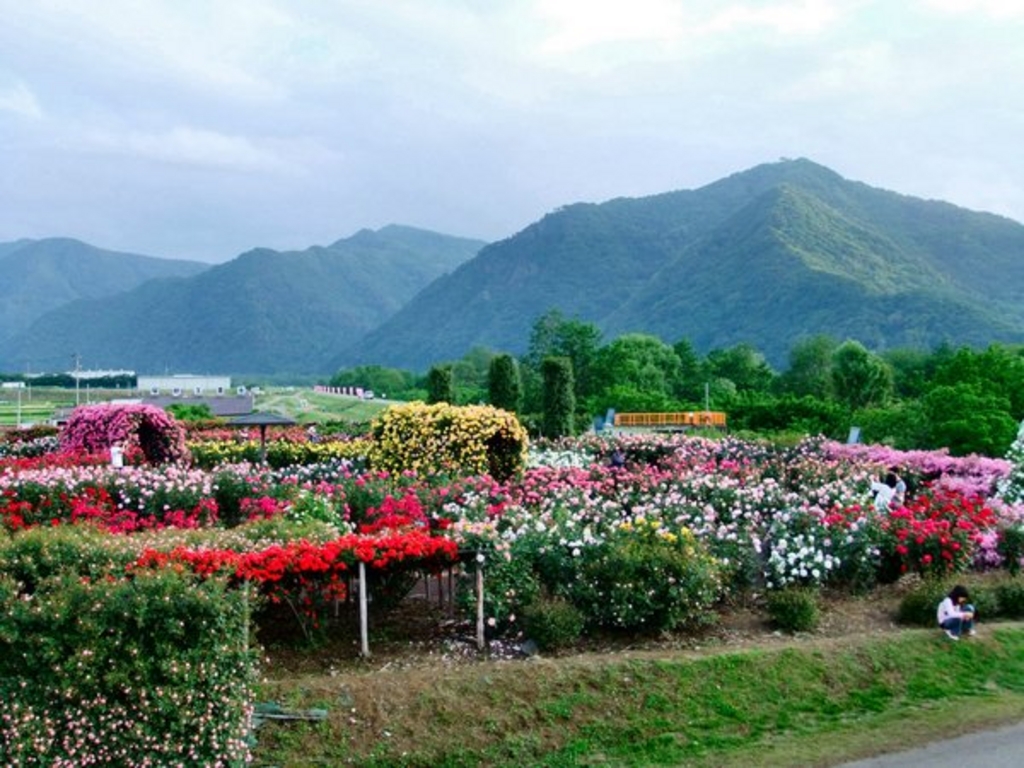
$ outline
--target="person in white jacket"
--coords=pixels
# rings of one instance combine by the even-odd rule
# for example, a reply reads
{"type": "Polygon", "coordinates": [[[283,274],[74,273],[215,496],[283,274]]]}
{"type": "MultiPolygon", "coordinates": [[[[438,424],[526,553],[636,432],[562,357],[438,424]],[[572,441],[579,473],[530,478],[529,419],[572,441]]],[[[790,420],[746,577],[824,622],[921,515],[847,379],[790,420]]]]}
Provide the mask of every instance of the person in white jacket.
{"type": "Polygon", "coordinates": [[[976,634],[974,626],[975,612],[974,606],[969,603],[969,593],[963,585],[956,585],[940,603],[937,610],[937,617],[939,625],[951,640],[959,640],[964,633],[972,636],[976,634]]]}

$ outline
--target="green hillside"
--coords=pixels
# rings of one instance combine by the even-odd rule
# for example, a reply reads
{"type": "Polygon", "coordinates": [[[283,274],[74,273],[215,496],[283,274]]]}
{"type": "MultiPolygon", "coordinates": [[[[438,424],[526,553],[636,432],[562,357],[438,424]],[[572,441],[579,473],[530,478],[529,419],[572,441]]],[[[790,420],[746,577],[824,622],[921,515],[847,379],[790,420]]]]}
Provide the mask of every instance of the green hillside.
{"type": "Polygon", "coordinates": [[[476,345],[518,353],[524,351],[534,319],[553,308],[598,326],[610,337],[629,332],[652,332],[670,343],[686,337],[702,352],[746,341],[763,351],[774,364],[782,364],[795,340],[815,334],[858,339],[875,348],[1024,341],[1024,226],[1002,217],[963,210],[945,203],[920,200],[852,182],[806,159],[763,165],[696,190],[562,208],[509,239],[485,248],[478,257],[429,287],[383,325],[330,361],[329,371],[363,362],[422,369],[436,361],[457,358],[476,345]]]}
{"type": "Polygon", "coordinates": [[[378,325],[435,278],[473,256],[483,244],[479,242],[394,225],[375,232],[365,230],[329,246],[284,253],[259,248],[189,279],[152,280],[112,300],[76,301],[48,313],[0,349],[0,359],[16,370],[21,359],[67,357],[68,349],[79,352],[90,368],[128,368],[142,372],[163,370],[233,373],[306,373],[318,370],[333,353],[378,325]]]}
{"type": "MultiPolygon", "coordinates": [[[[210,265],[189,261],[164,259],[105,250],[69,238],[52,238],[40,240],[24,240],[0,244],[0,273],[5,277],[0,283],[0,339],[9,338],[26,329],[37,319],[56,308],[78,299],[105,299],[135,288],[150,279],[194,276],[207,269],[210,265]]],[[[65,362],[73,349],[61,350],[60,359],[65,362]]]]}

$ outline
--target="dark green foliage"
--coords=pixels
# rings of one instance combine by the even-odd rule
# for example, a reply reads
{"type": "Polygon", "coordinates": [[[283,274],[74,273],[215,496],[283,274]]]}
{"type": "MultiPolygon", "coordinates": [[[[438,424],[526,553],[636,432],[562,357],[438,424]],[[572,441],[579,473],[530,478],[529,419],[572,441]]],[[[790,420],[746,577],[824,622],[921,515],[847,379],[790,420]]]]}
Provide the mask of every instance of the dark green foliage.
{"type": "Polygon", "coordinates": [[[524,608],[522,614],[525,636],[534,641],[541,650],[553,650],[573,645],[582,636],[585,626],[585,617],[577,608],[564,599],[557,597],[548,597],[544,596],[524,608]]]}
{"type": "Polygon", "coordinates": [[[427,404],[443,403],[455,404],[455,394],[453,370],[450,366],[433,366],[427,374],[427,404]]]}
{"type": "Polygon", "coordinates": [[[926,580],[902,598],[899,605],[896,618],[899,623],[920,626],[937,626],[937,608],[952,586],[936,580],[926,580]]]}
{"type": "Polygon", "coordinates": [[[214,497],[217,502],[219,521],[227,527],[233,527],[245,521],[241,508],[241,500],[254,496],[254,491],[250,483],[241,474],[231,471],[222,471],[215,476],[214,487],[214,497]]]}
{"type": "Polygon", "coordinates": [[[734,392],[767,392],[772,385],[775,375],[771,368],[766,362],[763,354],[748,343],[740,343],[728,348],[715,349],[706,354],[705,369],[709,379],[724,380],[731,383],[734,392]]]}
{"type": "Polygon", "coordinates": [[[779,398],[766,395],[756,395],[744,398],[738,397],[729,404],[729,423],[731,429],[746,430],[763,433],[793,432],[814,435],[820,434],[837,439],[844,437],[849,425],[849,416],[843,407],[835,403],[808,396],[785,395],[779,398]]]}
{"type": "Polygon", "coordinates": [[[847,341],[837,347],[832,357],[832,387],[836,398],[852,410],[875,405],[884,405],[892,394],[892,374],[887,364],[878,356],[868,351],[859,341],[847,341]]]}
{"type": "Polygon", "coordinates": [[[817,335],[807,339],[798,340],[791,349],[789,355],[789,366],[778,382],[783,392],[799,396],[808,396],[824,400],[832,399],[832,356],[838,344],[831,336],[817,335]]]}
{"type": "Polygon", "coordinates": [[[998,553],[1003,557],[1006,569],[1014,577],[1021,571],[1021,560],[1024,556],[1024,524],[1019,523],[1015,525],[1007,525],[999,531],[998,553]]]}
{"type": "Polygon", "coordinates": [[[542,362],[541,369],[543,384],[543,436],[549,438],[571,436],[574,432],[575,396],[573,386],[573,371],[571,361],[563,357],[549,357],[542,362]]]}
{"type": "Polygon", "coordinates": [[[896,449],[907,450],[924,447],[929,444],[929,433],[930,427],[927,416],[921,404],[915,400],[893,404],[883,408],[870,408],[857,411],[851,418],[851,423],[861,427],[861,441],[867,443],[878,443],[890,445],[896,449]]]}
{"type": "Polygon", "coordinates": [[[590,377],[590,389],[597,401],[616,405],[621,410],[635,410],[612,397],[612,391],[626,392],[631,390],[665,402],[670,401],[674,392],[678,390],[678,380],[681,370],[681,361],[674,349],[655,337],[642,334],[629,334],[618,338],[598,350],[594,356],[590,377]]]}
{"type": "Polygon", "coordinates": [[[931,390],[921,401],[928,425],[927,442],[919,447],[926,448],[948,447],[953,455],[965,455],[975,453],[991,456],[999,456],[1006,453],[1013,441],[1017,431],[1017,423],[1009,414],[1010,405],[1008,399],[1003,395],[985,393],[970,384],[958,384],[951,386],[940,386],[931,390]]]}
{"type": "Polygon", "coordinates": [[[571,563],[576,576],[557,587],[586,617],[593,626],[609,629],[654,632],[686,626],[695,627],[714,623],[717,619],[712,607],[722,595],[721,567],[693,537],[666,538],[649,528],[610,537],[602,544],[583,547],[571,563]]]}
{"type": "Polygon", "coordinates": [[[789,588],[768,592],[766,599],[768,613],[774,626],[783,631],[792,633],[799,632],[810,632],[817,628],[820,617],[817,594],[814,590],[800,588],[789,588]]]}
{"type": "Polygon", "coordinates": [[[1015,577],[997,584],[995,588],[996,596],[998,602],[1000,615],[1006,618],[1017,620],[1024,619],[1024,580],[1015,576],[1015,577]]]}
{"type": "Polygon", "coordinates": [[[514,358],[508,354],[501,354],[491,360],[488,377],[488,386],[489,398],[491,405],[513,412],[519,411],[522,400],[522,383],[518,366],[514,358]]]}
{"type": "Polygon", "coordinates": [[[209,420],[214,417],[209,405],[205,403],[200,404],[172,404],[166,410],[174,416],[178,421],[200,421],[209,420]]]}

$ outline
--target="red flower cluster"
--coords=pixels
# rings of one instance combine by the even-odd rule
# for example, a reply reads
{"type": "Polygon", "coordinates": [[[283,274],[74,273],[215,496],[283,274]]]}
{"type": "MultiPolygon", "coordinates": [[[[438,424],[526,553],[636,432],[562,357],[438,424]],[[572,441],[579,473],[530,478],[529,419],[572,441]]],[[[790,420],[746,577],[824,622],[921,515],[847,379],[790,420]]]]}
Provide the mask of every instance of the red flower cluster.
{"type": "Polygon", "coordinates": [[[147,568],[170,568],[180,571],[188,569],[199,576],[223,575],[240,582],[255,582],[272,602],[288,601],[297,606],[316,623],[319,606],[323,600],[342,599],[346,596],[346,576],[360,560],[375,569],[418,568],[428,571],[436,571],[458,560],[458,548],[454,541],[429,535],[426,531],[415,530],[406,532],[393,532],[378,536],[350,534],[322,544],[301,540],[271,546],[261,550],[249,552],[217,549],[191,549],[180,547],[168,552],[146,549],[128,570],[147,568]]]}
{"type": "Polygon", "coordinates": [[[371,507],[366,510],[364,521],[357,526],[360,532],[366,534],[377,533],[383,531],[409,528],[428,527],[429,521],[420,499],[413,490],[409,489],[399,498],[390,495],[384,498],[379,507],[371,507]]]}
{"type": "Polygon", "coordinates": [[[966,570],[970,565],[982,532],[994,527],[996,523],[995,514],[980,497],[970,497],[954,492],[931,488],[927,493],[919,495],[904,507],[891,511],[881,524],[886,535],[888,554],[898,564],[901,574],[910,571],[926,574],[940,575],[966,570]]]}

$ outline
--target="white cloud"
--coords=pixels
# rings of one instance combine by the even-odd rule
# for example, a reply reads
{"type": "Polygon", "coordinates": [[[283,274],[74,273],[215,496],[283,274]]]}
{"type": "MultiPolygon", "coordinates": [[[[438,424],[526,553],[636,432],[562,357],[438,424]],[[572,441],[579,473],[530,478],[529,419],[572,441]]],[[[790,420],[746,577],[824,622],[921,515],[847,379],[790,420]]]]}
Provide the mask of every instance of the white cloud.
{"type": "Polygon", "coordinates": [[[710,19],[702,25],[702,33],[724,34],[750,29],[766,30],[774,34],[802,36],[819,33],[833,25],[842,14],[841,5],[833,0],[797,0],[790,2],[760,2],[740,3],[725,7],[711,15],[710,19]]]}
{"type": "Polygon", "coordinates": [[[922,0],[922,5],[927,9],[932,9],[952,15],[983,15],[995,19],[1024,19],[1024,0],[922,0]]]}
{"type": "Polygon", "coordinates": [[[248,137],[227,135],[213,131],[184,126],[159,133],[146,133],[134,131],[121,134],[109,133],[93,133],[87,145],[99,150],[177,165],[250,173],[263,172],[292,174],[298,172],[299,168],[268,148],[259,146],[248,137]]]}
{"type": "Polygon", "coordinates": [[[541,45],[542,52],[551,55],[561,55],[608,43],[664,41],[678,37],[684,29],[684,10],[681,4],[672,0],[636,0],[626,4],[618,0],[557,0],[550,2],[539,1],[536,10],[538,17],[551,31],[541,45]]]}
{"type": "Polygon", "coordinates": [[[33,92],[25,83],[18,81],[4,86],[0,85],[0,111],[7,111],[29,118],[38,119],[43,116],[43,112],[33,92]]]}

